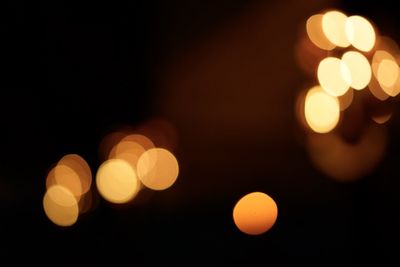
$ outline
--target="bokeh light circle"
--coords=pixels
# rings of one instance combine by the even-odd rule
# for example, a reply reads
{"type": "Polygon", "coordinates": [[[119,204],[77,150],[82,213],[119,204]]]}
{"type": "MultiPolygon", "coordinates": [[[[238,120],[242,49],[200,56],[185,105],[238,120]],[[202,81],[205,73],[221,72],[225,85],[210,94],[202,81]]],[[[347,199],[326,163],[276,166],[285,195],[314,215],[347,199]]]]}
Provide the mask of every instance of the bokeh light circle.
{"type": "Polygon", "coordinates": [[[275,224],[278,214],[278,210],[277,206],[275,202],[271,197],[264,193],[260,192],[254,192],[246,195],[239,200],[236,204],[233,210],[233,218],[236,225],[241,231],[247,234],[252,235],[258,235],[263,233],[267,231],[275,224]]]}

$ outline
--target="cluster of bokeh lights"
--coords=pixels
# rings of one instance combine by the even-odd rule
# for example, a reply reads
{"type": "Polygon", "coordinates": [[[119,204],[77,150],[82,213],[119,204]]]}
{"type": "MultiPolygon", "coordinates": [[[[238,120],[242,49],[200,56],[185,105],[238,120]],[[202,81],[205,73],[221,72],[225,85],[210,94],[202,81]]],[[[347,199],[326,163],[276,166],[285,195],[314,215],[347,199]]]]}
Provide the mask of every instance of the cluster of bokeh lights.
{"type": "MultiPolygon", "coordinates": [[[[377,164],[384,154],[386,145],[386,131],[368,123],[361,129],[356,142],[348,142],[339,134],[334,131],[340,124],[346,110],[353,105],[361,105],[355,100],[359,91],[368,90],[375,99],[383,102],[400,94],[400,70],[399,66],[400,50],[395,41],[378,34],[377,29],[370,21],[360,15],[350,16],[336,10],[333,10],[311,16],[306,23],[306,38],[318,51],[310,51],[309,65],[302,65],[308,73],[312,73],[316,83],[298,97],[297,105],[299,118],[310,131],[307,141],[310,157],[314,164],[326,173],[340,180],[350,180],[367,174],[377,164]],[[310,66],[315,66],[311,71],[310,66]]],[[[158,128],[146,127],[136,131],[122,130],[107,135],[100,144],[100,153],[103,160],[95,175],[95,183],[97,191],[106,201],[116,204],[130,203],[144,188],[159,191],[171,187],[175,182],[179,173],[179,164],[172,152],[175,141],[168,124],[157,122],[158,128]]],[[[43,199],[43,207],[48,218],[58,226],[70,226],[76,222],[80,214],[86,212],[90,206],[92,179],[92,173],[88,163],[79,155],[71,154],[63,157],[48,173],[46,184],[47,190],[43,199]]],[[[253,192],[242,197],[233,208],[233,220],[239,230],[250,235],[259,235],[269,230],[277,220],[278,210],[276,203],[270,196],[261,192],[253,192]]],[[[371,119],[378,124],[382,124],[390,119],[390,113],[383,116],[371,115],[371,119]]]]}
{"type": "Polygon", "coordinates": [[[400,50],[396,42],[391,38],[379,35],[377,27],[364,17],[358,15],[348,16],[339,10],[329,10],[309,17],[306,22],[305,33],[296,50],[299,66],[314,79],[314,84],[299,95],[296,112],[301,122],[309,131],[306,142],[311,162],[329,176],[337,180],[344,181],[354,180],[367,174],[377,165],[382,158],[386,147],[386,133],[384,125],[392,116],[391,103],[397,100],[396,96],[400,93],[400,50]]]}
{"type": "MultiPolygon", "coordinates": [[[[100,156],[105,159],[97,170],[95,182],[97,191],[106,201],[116,204],[123,204],[132,201],[141,190],[148,189],[160,191],[171,187],[178,178],[179,170],[178,162],[174,155],[167,148],[173,148],[175,141],[168,138],[175,139],[173,128],[165,121],[157,120],[147,124],[143,127],[136,130],[123,130],[111,133],[103,139],[100,145],[100,156]],[[164,147],[158,147],[154,144],[159,144],[164,147]],[[143,132],[154,138],[147,137],[143,132]]],[[[45,213],[52,222],[59,226],[70,226],[76,223],[80,214],[89,210],[91,202],[92,173],[88,163],[80,156],[76,154],[69,154],[60,159],[47,175],[46,184],[47,190],[43,199],[43,205],[45,213]]]]}
{"type": "Polygon", "coordinates": [[[376,27],[372,23],[362,16],[348,16],[341,12],[336,10],[311,16],[306,23],[306,30],[309,40],[318,48],[326,52],[327,56],[320,59],[316,71],[316,76],[318,84],[309,89],[304,98],[304,116],[308,126],[316,133],[329,133],[339,124],[341,113],[350,106],[353,95],[353,90],[360,91],[368,87],[372,94],[378,99],[383,101],[390,97],[396,97],[400,91],[400,72],[398,61],[400,51],[396,43],[389,38],[377,35],[376,27]]]}
{"type": "Polygon", "coordinates": [[[74,224],[77,220],[79,214],[87,211],[88,203],[91,196],[89,192],[92,184],[92,174],[89,166],[83,158],[76,154],[69,154],[60,159],[54,167],[49,172],[46,179],[46,186],[47,190],[43,199],[43,204],[44,210],[48,218],[54,223],[60,226],[69,226],[74,224]]]}

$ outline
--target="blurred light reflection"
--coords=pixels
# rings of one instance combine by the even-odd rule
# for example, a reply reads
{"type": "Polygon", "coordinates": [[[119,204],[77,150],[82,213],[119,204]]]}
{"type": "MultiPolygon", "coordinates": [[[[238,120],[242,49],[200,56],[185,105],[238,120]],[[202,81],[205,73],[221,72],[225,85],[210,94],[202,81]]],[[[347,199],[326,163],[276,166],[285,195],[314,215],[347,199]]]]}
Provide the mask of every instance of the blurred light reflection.
{"type": "Polygon", "coordinates": [[[370,173],[378,164],[382,159],[386,150],[387,140],[387,133],[384,127],[371,124],[365,130],[357,141],[353,143],[347,142],[335,133],[331,133],[323,135],[313,134],[308,135],[307,146],[309,155],[312,162],[317,168],[328,176],[338,181],[344,182],[353,181],[370,173]]]}
{"type": "Polygon", "coordinates": [[[235,223],[239,230],[247,234],[252,235],[258,235],[263,233],[267,231],[275,224],[277,217],[278,213],[278,209],[276,203],[271,197],[264,193],[260,192],[254,192],[246,195],[239,200],[236,204],[233,210],[233,218],[235,223]]]}

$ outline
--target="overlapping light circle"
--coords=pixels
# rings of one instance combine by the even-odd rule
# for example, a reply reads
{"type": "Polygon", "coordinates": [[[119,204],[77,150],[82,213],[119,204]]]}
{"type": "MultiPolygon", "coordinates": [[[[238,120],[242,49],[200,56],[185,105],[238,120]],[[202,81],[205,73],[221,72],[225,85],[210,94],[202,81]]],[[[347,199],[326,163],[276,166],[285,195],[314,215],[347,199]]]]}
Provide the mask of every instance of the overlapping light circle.
{"type": "MultiPolygon", "coordinates": [[[[396,42],[391,38],[379,35],[375,26],[365,17],[358,15],[349,16],[338,10],[329,11],[311,16],[306,22],[306,33],[310,42],[315,45],[311,48],[327,55],[314,58],[308,66],[314,68],[314,73],[310,70],[304,71],[314,79],[316,74],[317,84],[309,89],[305,95],[302,90],[296,103],[296,111],[302,125],[306,124],[311,131],[307,131],[307,147],[311,161],[319,170],[338,181],[352,181],[364,176],[373,170],[381,160],[386,146],[386,132],[383,125],[392,117],[391,103],[390,99],[400,94],[400,49],[396,42]]],[[[308,54],[319,54],[315,51],[308,54]]]]}
{"type": "Polygon", "coordinates": [[[46,191],[43,198],[43,207],[45,214],[51,222],[59,226],[67,227],[76,223],[80,214],[90,211],[98,201],[98,194],[108,202],[115,204],[124,204],[133,200],[145,187],[156,191],[164,190],[172,186],[178,178],[179,166],[176,158],[168,148],[174,148],[177,142],[176,137],[176,131],[170,123],[161,119],[155,119],[144,124],[135,131],[130,128],[121,129],[106,136],[100,144],[99,151],[103,162],[97,170],[95,182],[97,192],[91,191],[92,181],[92,174],[89,164],[80,156],[76,154],[69,154],[62,157],[47,174],[46,181],[46,191]],[[151,139],[147,136],[143,133],[149,134],[151,139]]]}

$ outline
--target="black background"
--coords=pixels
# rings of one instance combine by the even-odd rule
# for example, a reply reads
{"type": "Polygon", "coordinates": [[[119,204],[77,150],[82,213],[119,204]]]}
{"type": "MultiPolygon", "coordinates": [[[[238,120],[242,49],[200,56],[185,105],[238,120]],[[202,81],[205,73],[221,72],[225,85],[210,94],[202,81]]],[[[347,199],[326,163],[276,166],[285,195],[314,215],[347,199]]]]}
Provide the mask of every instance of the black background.
{"type": "MultiPolygon", "coordinates": [[[[294,65],[293,50],[299,29],[306,18],[324,8],[338,7],[350,14],[361,14],[371,18],[383,33],[399,41],[399,17],[391,1],[349,1],[294,4],[295,1],[200,1],[124,1],[87,3],[66,1],[2,1],[0,10],[1,56],[0,93],[0,197],[1,219],[0,223],[1,255],[15,255],[12,261],[27,260],[55,264],[93,264],[108,261],[114,265],[123,261],[132,266],[155,265],[221,265],[238,264],[246,266],[258,263],[262,266],[399,266],[399,164],[399,115],[395,114],[389,128],[390,142],[384,161],[372,174],[355,183],[343,184],[328,179],[311,165],[301,144],[296,138],[298,130],[293,110],[296,92],[306,80],[297,67],[285,70],[283,62],[277,77],[287,81],[278,93],[286,97],[275,100],[277,106],[285,107],[284,120],[272,126],[281,129],[252,139],[252,135],[259,130],[257,117],[248,125],[229,124],[230,112],[214,120],[206,130],[201,127],[208,124],[197,117],[191,104],[201,100],[204,110],[212,109],[212,102],[228,103],[224,88],[215,93],[217,101],[190,94],[186,99],[167,97],[176,94],[163,85],[163,78],[176,68],[175,61],[189,62],[188,68],[198,63],[187,54],[206,53],[211,46],[206,42],[216,37],[233,45],[244,41],[243,33],[253,30],[240,25],[260,9],[273,14],[275,10],[294,16],[292,30],[281,35],[280,43],[271,37],[264,49],[272,51],[294,65]],[[168,118],[178,131],[179,143],[176,153],[181,166],[180,178],[172,188],[153,195],[146,203],[119,207],[111,205],[100,199],[93,211],[80,217],[77,224],[69,228],[56,227],[46,218],[42,206],[46,174],[53,164],[65,154],[78,153],[88,161],[94,173],[101,162],[98,155],[98,145],[106,133],[122,125],[138,125],[155,116],[168,118]],[[266,234],[254,237],[245,235],[236,229],[232,220],[232,208],[240,197],[251,191],[264,191],[276,199],[279,209],[277,224],[266,234]],[[235,32],[237,27],[240,34],[231,39],[223,34],[224,30],[235,32]],[[248,128],[247,135],[235,128],[248,128]],[[182,101],[184,110],[175,108],[182,101]],[[218,134],[221,139],[211,139],[218,134]]],[[[248,108],[257,95],[243,88],[240,93],[246,104],[234,106],[237,111],[248,108]]],[[[253,72],[245,64],[237,69],[249,77],[269,75],[253,72]]],[[[265,99],[265,110],[273,112],[272,99],[265,99]]],[[[258,62],[256,57],[242,60],[247,63],[258,62]]]]}

